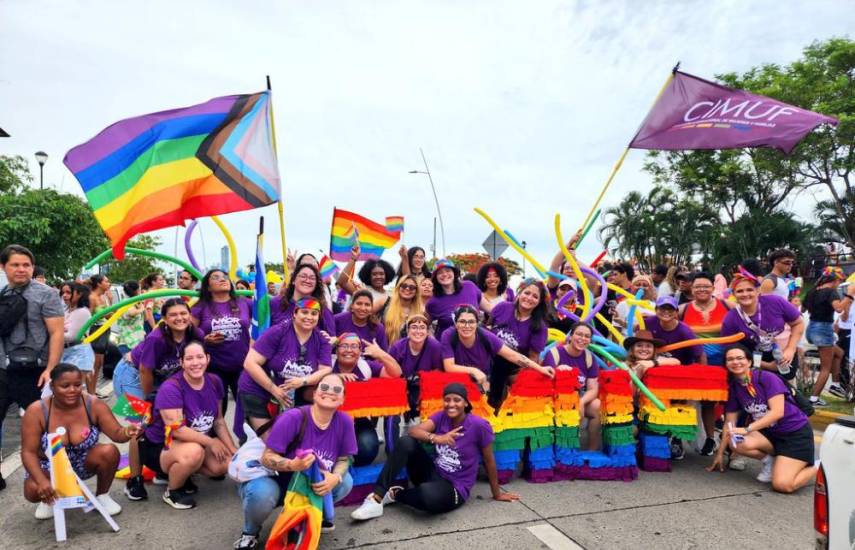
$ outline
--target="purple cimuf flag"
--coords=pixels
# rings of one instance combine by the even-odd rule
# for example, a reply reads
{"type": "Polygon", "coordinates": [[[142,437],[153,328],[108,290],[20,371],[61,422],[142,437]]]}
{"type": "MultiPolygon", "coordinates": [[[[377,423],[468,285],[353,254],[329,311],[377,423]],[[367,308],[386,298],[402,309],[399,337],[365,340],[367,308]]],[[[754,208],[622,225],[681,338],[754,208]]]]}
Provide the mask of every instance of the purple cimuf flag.
{"type": "Polygon", "coordinates": [[[630,148],[668,150],[722,149],[761,147],[777,148],[788,155],[804,136],[823,123],[837,125],[838,119],[806,110],[773,99],[720,85],[676,70],[674,77],[651,110],[630,144],[630,148]]]}

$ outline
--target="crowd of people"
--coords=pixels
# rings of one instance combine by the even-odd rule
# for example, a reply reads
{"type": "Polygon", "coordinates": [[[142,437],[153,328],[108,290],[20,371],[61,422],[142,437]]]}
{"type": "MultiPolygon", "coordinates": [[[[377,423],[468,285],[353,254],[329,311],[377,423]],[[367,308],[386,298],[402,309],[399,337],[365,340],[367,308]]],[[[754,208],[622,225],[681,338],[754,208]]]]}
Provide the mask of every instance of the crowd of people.
{"type": "MultiPolygon", "coordinates": [[[[589,349],[595,329],[607,334],[599,321],[589,326],[562,314],[556,303],[572,291],[578,297],[575,274],[560,251],[553,260],[548,281],[526,279],[513,287],[501,263],[489,262],[467,276],[450,260],[438,259],[430,269],[422,247],[401,248],[398,269],[382,259],[365,261],[357,270],[358,244],[336,281],[323,281],[315,255],[289,256],[289,277],[270,301],[271,325],[257,340],[251,340],[251,301],[235,294],[250,283],[231,280],[226,270],[212,269],[200,280],[185,270],[177,278],[178,289],[199,291],[198,301],[183,296],[140,300],[121,315],[112,334],[121,356],[113,374],[114,393],[148,401],[154,406],[150,424],[121,426],[96,389],[111,331],[87,344],[77,338],[83,325],[111,303],[111,282],[104,274],[51,287],[38,280],[35,256],[22,245],[8,245],[0,254],[0,262],[9,282],[0,297],[0,414],[14,403],[23,408],[21,456],[27,476],[23,491],[41,519],[51,517],[54,497],[46,465],[46,435],[61,425],[67,428],[64,443],[76,474],[83,480],[97,475],[96,497],[111,515],[122,510],[108,493],[120,459],[116,443],[127,443],[131,475],[123,491],[131,502],[149,498],[142,474],[144,466],[155,473],[154,484],[165,485],[162,501],[179,511],[197,506],[195,474],[223,480],[231,463],[257,464],[236,477],[244,520],[235,549],[256,548],[262,525],[282,500],[292,475],[318,463],[324,478],[310,485],[314,493],[342,500],[353,486],[349,466],[372,464],[381,452],[376,419],[354,419],[340,411],[346,383],[377,378],[405,378],[410,408],[386,435],[395,439],[373,491],[350,516],[359,522],[380,516],[385,506],[398,503],[435,515],[457,509],[468,499],[482,463],[494,499],[507,502],[520,498],[498,487],[490,423],[473,414],[464,386],[453,383],[444,388],[443,410],[425,419],[418,416],[419,373],[434,370],[467,374],[498,408],[520,369],[532,369],[552,378],[556,370],[578,369],[587,449],[601,448],[598,371],[611,368],[589,349]],[[562,330],[567,339],[547,350],[548,330],[562,330]],[[225,417],[231,402],[235,421],[228,427],[225,417]],[[405,467],[409,488],[397,481],[405,467]]],[[[778,249],[768,257],[769,273],[747,263],[728,276],[661,265],[643,274],[627,261],[595,266],[619,292],[609,289],[603,316],[625,335],[626,362],[640,377],[661,365],[696,364],[724,367],[729,373],[729,398],[723,407],[702,403],[703,437],[694,451],[714,458],[710,469],[745,469],[745,457],[763,461],[759,479],[786,493],[809,483],[815,473],[813,435],[807,420],[810,409],[824,406],[823,390],[842,396],[852,324],[855,319],[855,284],[840,293],[843,271],[829,266],[802,300],[790,274],[796,261],[793,252],[778,249]],[[800,399],[791,382],[804,363],[804,338],[819,349],[820,367],[811,396],[800,399]],[[664,353],[660,349],[671,343],[743,333],[737,345],[704,344],[664,353]],[[641,324],[626,295],[639,295],[650,304],[641,324]]],[[[164,276],[154,273],[139,281],[122,282],[127,297],[166,287],[164,276]]],[[[682,459],[687,442],[671,439],[671,458],[682,459]]],[[[599,296],[601,283],[592,276],[585,281],[599,296]]],[[[578,303],[572,298],[563,308],[573,311],[578,303]]],[[[572,254],[578,236],[567,244],[572,254]]],[[[325,519],[323,530],[335,528],[325,519]]]]}

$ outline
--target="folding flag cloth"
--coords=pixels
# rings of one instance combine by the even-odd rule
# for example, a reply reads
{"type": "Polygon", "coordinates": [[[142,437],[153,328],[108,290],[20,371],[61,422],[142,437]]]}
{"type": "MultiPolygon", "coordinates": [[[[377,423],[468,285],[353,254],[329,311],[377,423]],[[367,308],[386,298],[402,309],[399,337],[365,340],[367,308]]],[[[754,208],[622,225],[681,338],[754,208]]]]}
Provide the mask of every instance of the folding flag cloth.
{"type": "Polygon", "coordinates": [[[311,487],[311,483],[306,473],[302,472],[293,472],[285,497],[281,513],[272,527],[266,546],[266,550],[312,550],[317,549],[320,539],[324,505],[323,498],[315,494],[311,487]]]}
{"type": "Polygon", "coordinates": [[[351,382],[345,382],[345,398],[340,410],[349,414],[354,418],[391,416],[398,415],[410,409],[407,398],[406,380],[399,378],[373,378],[365,381],[351,382]]]}
{"type": "Polygon", "coordinates": [[[330,252],[332,259],[339,261],[349,261],[351,257],[351,249],[355,241],[358,241],[361,249],[359,260],[378,259],[382,255],[383,251],[393,246],[400,239],[400,232],[392,232],[383,225],[355,213],[339,209],[334,209],[331,231],[330,252]]]}
{"type": "Polygon", "coordinates": [[[776,148],[787,154],[809,133],[818,126],[825,123],[837,125],[837,119],[787,104],[773,99],[720,85],[676,70],[673,78],[649,113],[630,144],[629,148],[669,150],[724,149],[754,147],[776,148]]]}
{"type": "Polygon", "coordinates": [[[385,225],[387,230],[398,235],[404,231],[404,216],[387,216],[385,219],[385,225]]]}
{"type": "Polygon", "coordinates": [[[255,94],[219,97],[202,104],[125,119],[110,126],[89,141],[70,150],[64,158],[64,163],[78,180],[99,223],[112,243],[114,257],[123,259],[125,243],[136,234],[181,224],[190,219],[257,208],[279,201],[280,181],[273,144],[270,120],[270,91],[255,94]]]}
{"type": "Polygon", "coordinates": [[[337,276],[339,272],[339,268],[336,265],[332,259],[325,255],[323,255],[319,262],[319,271],[324,281],[327,281],[331,280],[337,276]]]}

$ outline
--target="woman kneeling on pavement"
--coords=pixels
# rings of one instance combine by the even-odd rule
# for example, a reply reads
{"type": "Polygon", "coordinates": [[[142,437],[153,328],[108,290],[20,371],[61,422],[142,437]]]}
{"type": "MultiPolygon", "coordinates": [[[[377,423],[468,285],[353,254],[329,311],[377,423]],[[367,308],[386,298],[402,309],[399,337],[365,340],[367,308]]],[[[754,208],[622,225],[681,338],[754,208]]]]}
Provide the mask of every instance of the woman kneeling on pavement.
{"type": "Polygon", "coordinates": [[[122,427],[107,406],[97,398],[83,393],[84,382],[81,370],[76,366],[62,362],[51,370],[50,377],[52,396],[34,403],[28,407],[23,418],[21,456],[26,472],[24,495],[28,501],[39,503],[34,515],[39,519],[47,519],[53,516],[52,505],[57,496],[51,484],[47,454],[49,433],[54,433],[60,427],[64,427],[63,444],[74,471],[82,481],[97,475],[96,498],[111,516],[121,512],[122,507],[110,497],[109,490],[116,473],[120,457],[117,446],[107,443],[98,443],[99,436],[102,432],[115,442],[124,443],[140,432],[137,426],[122,427]]]}
{"type": "MultiPolygon", "coordinates": [[[[729,397],[725,407],[726,413],[722,441],[726,441],[732,452],[760,460],[770,456],[776,457],[769,479],[757,479],[766,482],[771,481],[773,490],[784,493],[792,493],[810,482],[816,476],[813,431],[806,415],[799,409],[785,383],[776,375],[766,370],[752,369],[751,354],[747,347],[737,344],[728,348],[725,354],[725,365],[729,374],[729,397]],[[741,410],[750,417],[746,427],[734,427],[741,410]]],[[[724,470],[723,454],[725,445],[721,445],[709,470],[724,470]]]]}
{"type": "Polygon", "coordinates": [[[142,463],[154,471],[168,476],[168,487],[163,496],[163,501],[176,509],[190,509],[197,505],[192,495],[198,491],[190,476],[197,472],[212,478],[222,479],[227,470],[229,461],[237,450],[223,418],[221,404],[224,394],[223,382],[217,376],[206,372],[211,359],[200,340],[185,344],[181,358],[181,370],[162,383],[155,400],[152,424],[146,428],[144,436],[139,442],[142,463]]]}
{"type": "Polygon", "coordinates": [[[459,383],[450,383],[443,390],[443,409],[409,430],[409,435],[400,438],[379,476],[373,491],[351,515],[354,520],[367,520],[381,516],[385,505],[399,502],[431,514],[445,513],[464,505],[476,480],[480,460],[483,460],[494,500],[509,502],[519,500],[519,495],[503,492],[499,485],[492,445],[494,434],[490,424],[483,418],[470,414],[472,407],[468,400],[465,386],[459,383]],[[405,489],[394,484],[405,467],[413,487],[405,489]],[[433,446],[433,456],[425,450],[424,443],[433,446]]]}
{"type": "MultiPolygon", "coordinates": [[[[261,457],[261,463],[265,467],[279,474],[275,477],[261,477],[242,483],[239,487],[244,516],[243,535],[234,543],[234,549],[245,550],[256,548],[262,524],[276,506],[281,505],[293,472],[305,471],[318,459],[325,480],[311,485],[313,490],[319,497],[331,492],[335,502],[347,496],[352,488],[353,481],[348,471],[351,456],[357,453],[353,419],[348,415],[337,410],[344,401],[344,382],[338,374],[327,374],[320,381],[314,393],[314,400],[312,404],[285,411],[277,417],[266,438],[266,447],[261,457]],[[312,452],[298,459],[297,454],[298,449],[308,449],[312,452]]],[[[322,533],[334,530],[334,524],[324,519],[322,533]]]]}

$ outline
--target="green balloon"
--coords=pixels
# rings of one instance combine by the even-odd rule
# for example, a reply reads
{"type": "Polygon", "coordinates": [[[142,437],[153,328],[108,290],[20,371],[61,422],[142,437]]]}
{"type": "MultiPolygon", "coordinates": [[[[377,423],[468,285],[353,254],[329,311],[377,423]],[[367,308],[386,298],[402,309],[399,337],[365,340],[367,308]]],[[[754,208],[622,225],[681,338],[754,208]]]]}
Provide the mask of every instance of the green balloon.
{"type": "Polygon", "coordinates": [[[641,381],[632,370],[623,363],[617,359],[602,347],[595,344],[590,344],[589,348],[593,351],[619,368],[627,372],[633,382],[651,401],[660,411],[664,411],[667,409],[664,405],[641,381]]]}

